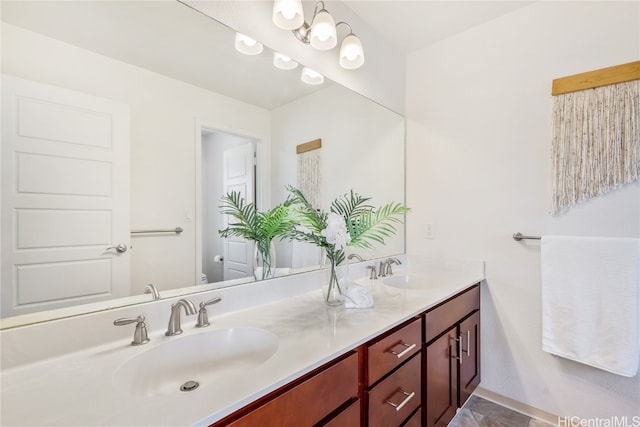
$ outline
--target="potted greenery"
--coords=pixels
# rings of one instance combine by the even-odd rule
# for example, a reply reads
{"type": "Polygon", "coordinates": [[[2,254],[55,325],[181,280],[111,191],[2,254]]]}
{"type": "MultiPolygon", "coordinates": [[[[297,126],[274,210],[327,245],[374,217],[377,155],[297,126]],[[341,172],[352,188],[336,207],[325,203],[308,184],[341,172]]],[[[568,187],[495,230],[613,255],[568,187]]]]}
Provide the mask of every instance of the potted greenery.
{"type": "Polygon", "coordinates": [[[374,207],[366,203],[372,198],[362,196],[352,191],[337,198],[332,202],[329,212],[319,210],[313,207],[299,189],[289,186],[288,191],[292,194],[291,205],[292,214],[298,217],[298,221],[302,227],[290,227],[287,235],[290,239],[311,242],[324,249],[330,265],[329,287],[325,296],[325,302],[329,305],[339,305],[343,302],[339,283],[335,268],[345,259],[345,246],[351,246],[361,248],[371,248],[376,243],[383,244],[385,238],[392,236],[396,231],[394,224],[401,223],[404,216],[410,209],[399,203],[389,203],[378,208],[374,207]]]}
{"type": "Polygon", "coordinates": [[[234,219],[229,221],[227,228],[218,231],[221,237],[235,236],[255,242],[256,255],[262,266],[262,272],[258,274],[259,269],[254,270],[257,279],[265,279],[273,276],[272,268],[275,269],[275,255],[272,244],[274,238],[283,238],[293,225],[293,221],[289,214],[289,207],[292,202],[288,200],[270,210],[263,212],[258,211],[254,203],[247,203],[240,193],[234,191],[227,194],[221,198],[221,213],[230,216],[234,219]]]}

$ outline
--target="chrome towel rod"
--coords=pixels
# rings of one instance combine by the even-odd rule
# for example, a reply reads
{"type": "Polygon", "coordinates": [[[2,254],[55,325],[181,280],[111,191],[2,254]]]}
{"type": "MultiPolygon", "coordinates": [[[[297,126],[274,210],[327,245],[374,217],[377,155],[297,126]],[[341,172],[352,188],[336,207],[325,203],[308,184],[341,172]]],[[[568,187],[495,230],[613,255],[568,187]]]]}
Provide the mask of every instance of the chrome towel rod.
{"type": "Polygon", "coordinates": [[[183,228],[179,227],[175,227],[177,228],[169,229],[163,229],[141,230],[133,230],[132,229],[131,234],[143,234],[162,233],[172,233],[179,234],[183,232],[183,228]]]}
{"type": "Polygon", "coordinates": [[[520,241],[524,239],[539,240],[541,239],[541,236],[532,236],[522,235],[522,233],[518,232],[517,232],[512,235],[513,239],[517,241],[520,241]]]}

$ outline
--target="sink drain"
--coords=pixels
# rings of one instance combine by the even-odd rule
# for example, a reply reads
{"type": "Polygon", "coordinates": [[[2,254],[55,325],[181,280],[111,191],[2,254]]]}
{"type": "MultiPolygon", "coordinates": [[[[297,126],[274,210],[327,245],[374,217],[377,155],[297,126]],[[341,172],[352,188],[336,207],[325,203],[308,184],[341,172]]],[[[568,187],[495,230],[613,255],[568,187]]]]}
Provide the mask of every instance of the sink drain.
{"type": "Polygon", "coordinates": [[[180,386],[180,390],[185,392],[192,391],[198,388],[199,387],[199,383],[197,381],[193,381],[191,380],[186,382],[180,386]]]}

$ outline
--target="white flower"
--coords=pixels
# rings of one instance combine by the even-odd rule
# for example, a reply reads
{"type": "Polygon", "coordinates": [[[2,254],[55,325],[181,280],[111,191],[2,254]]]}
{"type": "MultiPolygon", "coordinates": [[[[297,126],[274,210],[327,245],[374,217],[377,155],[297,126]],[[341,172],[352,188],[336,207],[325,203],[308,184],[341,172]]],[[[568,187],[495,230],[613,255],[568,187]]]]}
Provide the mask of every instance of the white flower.
{"type": "Polygon", "coordinates": [[[328,214],[326,228],[321,231],[321,235],[325,237],[328,244],[333,244],[336,250],[342,250],[351,241],[351,237],[347,231],[345,219],[341,216],[332,212],[328,214]]]}

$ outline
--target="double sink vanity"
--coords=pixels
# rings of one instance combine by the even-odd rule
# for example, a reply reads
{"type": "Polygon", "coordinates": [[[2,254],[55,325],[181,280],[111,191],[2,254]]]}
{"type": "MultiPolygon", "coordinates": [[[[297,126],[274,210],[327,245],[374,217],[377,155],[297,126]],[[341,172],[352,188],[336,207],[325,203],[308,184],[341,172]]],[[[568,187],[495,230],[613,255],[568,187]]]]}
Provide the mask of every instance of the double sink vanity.
{"type": "Polygon", "coordinates": [[[195,294],[0,331],[2,342],[2,425],[82,425],[315,426],[445,426],[479,381],[480,283],[484,277],[483,262],[430,263],[404,256],[392,275],[371,280],[367,273],[368,261],[349,265],[348,277],[372,291],[376,306],[364,310],[326,307],[321,289],[326,279],[324,270],[195,294]],[[196,328],[197,316],[181,312],[183,334],[166,336],[171,305],[181,299],[207,310],[210,326],[196,328]],[[136,321],[128,326],[113,327],[115,319],[143,316],[149,340],[145,345],[132,345],[136,321]],[[217,296],[222,299],[215,305],[203,306],[217,296]]]}

